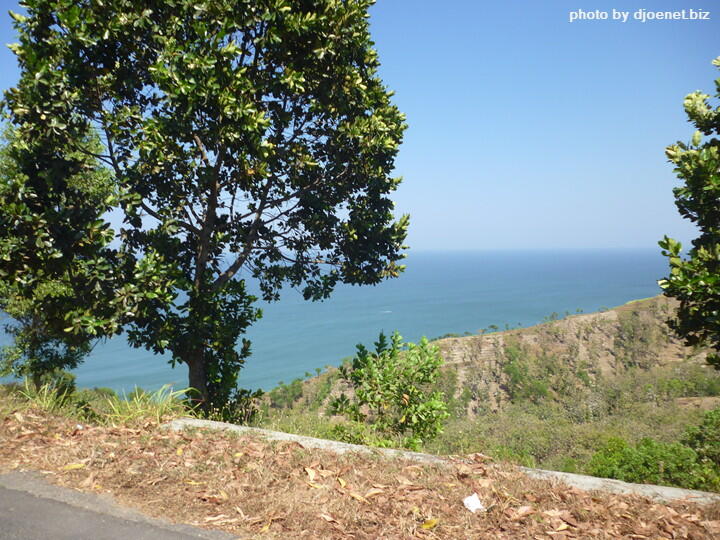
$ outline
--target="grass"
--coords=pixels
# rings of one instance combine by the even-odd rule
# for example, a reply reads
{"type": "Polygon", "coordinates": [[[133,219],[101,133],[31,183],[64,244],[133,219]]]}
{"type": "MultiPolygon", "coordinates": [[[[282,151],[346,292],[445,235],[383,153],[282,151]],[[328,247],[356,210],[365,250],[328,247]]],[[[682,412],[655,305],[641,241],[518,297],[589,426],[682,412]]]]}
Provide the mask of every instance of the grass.
{"type": "Polygon", "coordinates": [[[187,407],[180,397],[186,394],[187,389],[173,391],[171,385],[165,385],[154,392],[135,391],[128,397],[109,397],[105,399],[109,410],[102,417],[111,425],[123,425],[146,421],[150,419],[156,424],[161,424],[165,419],[182,415],[188,413],[187,407]]]}
{"type": "Polygon", "coordinates": [[[191,413],[182,398],[186,389],[173,391],[171,385],[166,385],[153,392],[147,392],[137,388],[128,395],[118,395],[111,391],[103,389],[72,391],[58,390],[49,384],[37,388],[26,380],[22,386],[14,385],[3,386],[3,398],[6,402],[6,407],[14,405],[16,409],[30,409],[57,414],[80,421],[90,421],[96,424],[109,426],[151,424],[158,425],[169,419],[191,413]]]}

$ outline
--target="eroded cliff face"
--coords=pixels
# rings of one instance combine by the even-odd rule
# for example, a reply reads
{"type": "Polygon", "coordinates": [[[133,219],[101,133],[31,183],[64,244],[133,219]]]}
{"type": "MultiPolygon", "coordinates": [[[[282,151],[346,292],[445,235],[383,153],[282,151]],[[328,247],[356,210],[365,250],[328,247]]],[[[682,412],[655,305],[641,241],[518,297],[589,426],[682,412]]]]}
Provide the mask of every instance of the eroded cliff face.
{"type": "Polygon", "coordinates": [[[645,370],[675,362],[689,361],[702,363],[706,353],[684,346],[667,325],[666,321],[673,316],[676,304],[670,299],[661,296],[630,303],[604,312],[570,316],[531,327],[483,335],[441,339],[435,342],[440,349],[448,368],[457,372],[457,397],[464,391],[469,415],[481,408],[496,410],[515,395],[523,392],[531,398],[533,392],[550,395],[577,385],[591,385],[600,378],[608,378],[619,375],[629,369],[645,370]]]}

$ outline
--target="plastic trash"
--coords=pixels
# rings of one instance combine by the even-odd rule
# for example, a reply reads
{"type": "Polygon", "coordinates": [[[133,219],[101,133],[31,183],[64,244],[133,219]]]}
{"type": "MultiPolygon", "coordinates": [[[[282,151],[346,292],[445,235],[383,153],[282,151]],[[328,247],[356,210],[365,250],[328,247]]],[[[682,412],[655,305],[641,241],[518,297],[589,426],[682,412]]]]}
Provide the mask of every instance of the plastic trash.
{"type": "Polygon", "coordinates": [[[463,500],[463,504],[470,512],[475,513],[479,511],[483,512],[487,510],[487,509],[480,500],[476,492],[472,494],[464,499],[463,500]]]}

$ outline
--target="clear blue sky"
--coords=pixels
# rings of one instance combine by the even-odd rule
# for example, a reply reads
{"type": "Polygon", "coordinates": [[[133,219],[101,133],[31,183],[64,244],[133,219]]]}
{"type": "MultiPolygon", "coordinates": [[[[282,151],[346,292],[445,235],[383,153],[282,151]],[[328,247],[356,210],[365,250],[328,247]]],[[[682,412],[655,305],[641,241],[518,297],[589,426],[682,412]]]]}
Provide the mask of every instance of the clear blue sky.
{"type": "Polygon", "coordinates": [[[415,248],[479,248],[654,247],[665,232],[685,241],[695,237],[694,229],[677,215],[671,190],[677,184],[663,148],[679,139],[688,141],[694,129],[685,120],[682,102],[684,95],[699,88],[712,95],[719,71],[709,63],[720,54],[720,4],[714,1],[625,1],[601,2],[448,0],[440,3],[427,0],[380,0],[372,9],[372,30],[383,65],[381,73],[387,85],[396,91],[396,102],[407,115],[409,126],[396,168],[405,179],[397,195],[397,209],[412,214],[410,245],[415,248]],[[710,9],[710,21],[662,21],[646,22],[581,21],[569,23],[568,13],[576,9],[633,11],[650,6],[653,10],[710,9]]]}
{"type": "MultiPolygon", "coordinates": [[[[682,110],[682,98],[697,88],[711,94],[720,72],[709,63],[720,54],[720,8],[715,1],[591,2],[446,0],[380,0],[371,10],[372,31],[382,62],[381,74],[388,87],[396,91],[395,102],[407,116],[409,127],[397,161],[397,173],[405,178],[395,197],[398,211],[411,213],[410,246],[414,249],[485,249],[617,247],[652,248],[666,232],[685,242],[694,237],[694,229],[677,215],[671,190],[677,184],[663,148],[679,139],[688,141],[693,131],[682,110]],[[609,11],[613,9],[634,12],[642,7],[654,11],[692,9],[710,11],[710,21],[640,21],[584,20],[569,23],[569,13],[577,9],[609,11]]],[[[0,86],[4,89],[16,83],[18,72],[13,54],[4,47],[0,53],[0,86]]],[[[16,40],[8,15],[0,14],[0,38],[5,44],[16,40]]],[[[2,7],[19,11],[14,2],[4,1],[2,7]]]]}

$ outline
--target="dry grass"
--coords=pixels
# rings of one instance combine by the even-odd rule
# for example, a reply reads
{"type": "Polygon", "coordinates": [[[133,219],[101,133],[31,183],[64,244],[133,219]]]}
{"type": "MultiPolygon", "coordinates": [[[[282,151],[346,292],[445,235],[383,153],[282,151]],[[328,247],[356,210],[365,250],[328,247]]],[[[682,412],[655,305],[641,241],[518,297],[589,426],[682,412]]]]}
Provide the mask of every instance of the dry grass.
{"type": "Polygon", "coordinates": [[[479,458],[472,463],[450,463],[446,466],[427,466],[401,460],[390,461],[366,456],[342,456],[304,448],[296,443],[272,444],[260,439],[202,431],[181,433],[160,430],[153,421],[136,427],[78,426],[76,421],[35,409],[5,409],[0,414],[0,471],[31,469],[43,471],[51,482],[88,491],[111,493],[118,501],[153,515],[255,538],[391,539],[412,538],[711,538],[720,534],[719,508],[698,507],[688,503],[658,504],[639,497],[593,494],[530,479],[511,467],[489,465],[479,458]],[[463,506],[462,499],[475,492],[489,510],[473,515],[463,506]]]}

